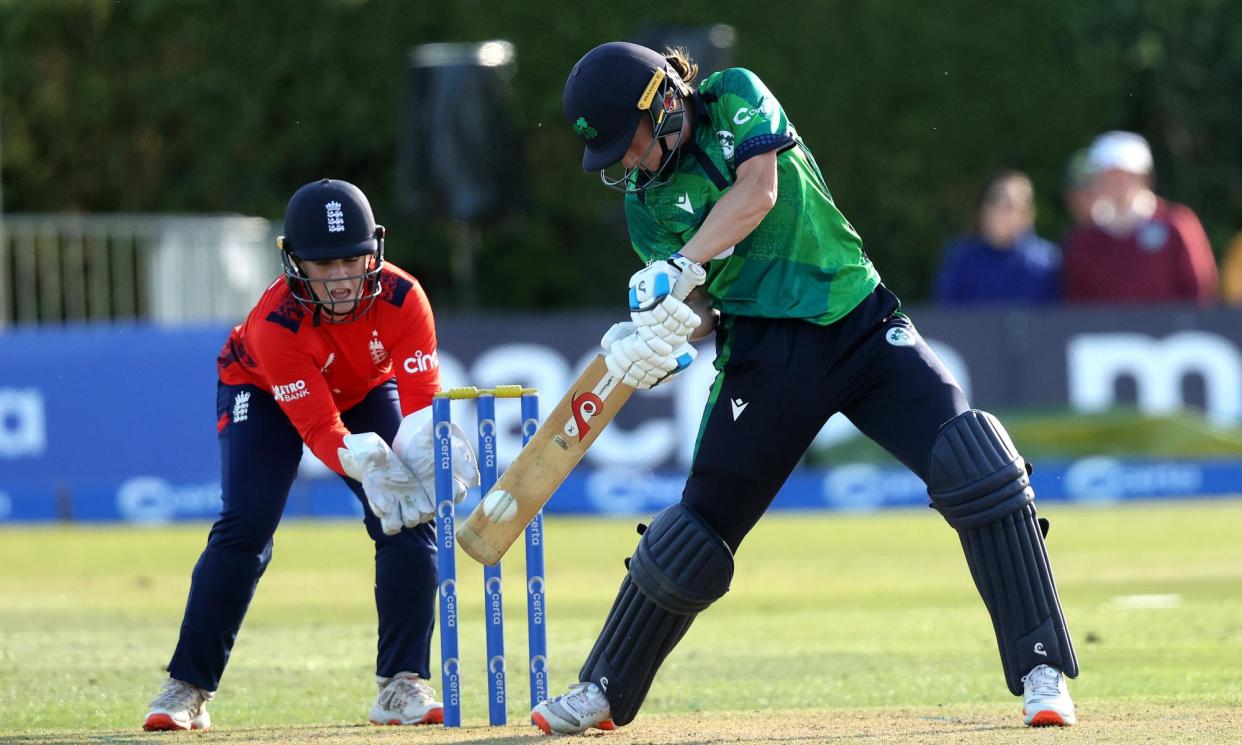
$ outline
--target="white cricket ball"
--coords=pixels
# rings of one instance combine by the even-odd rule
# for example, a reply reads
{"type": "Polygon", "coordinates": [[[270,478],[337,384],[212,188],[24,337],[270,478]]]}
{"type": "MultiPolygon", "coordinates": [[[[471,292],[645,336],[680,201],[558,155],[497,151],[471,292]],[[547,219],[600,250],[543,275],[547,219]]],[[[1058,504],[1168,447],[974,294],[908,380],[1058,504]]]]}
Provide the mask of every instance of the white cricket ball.
{"type": "Polygon", "coordinates": [[[518,505],[515,497],[510,493],[504,490],[494,490],[487,494],[483,501],[483,509],[490,521],[497,522],[506,522],[512,520],[518,512],[518,505]]]}

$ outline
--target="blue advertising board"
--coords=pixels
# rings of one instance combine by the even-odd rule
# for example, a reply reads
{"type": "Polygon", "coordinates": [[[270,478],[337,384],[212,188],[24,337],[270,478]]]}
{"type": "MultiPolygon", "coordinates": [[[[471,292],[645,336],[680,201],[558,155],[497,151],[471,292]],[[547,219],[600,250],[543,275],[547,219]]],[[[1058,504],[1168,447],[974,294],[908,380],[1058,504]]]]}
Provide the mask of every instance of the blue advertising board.
{"type": "MultiPolygon", "coordinates": [[[[225,327],[167,329],[142,324],[19,329],[0,332],[0,521],[92,520],[150,522],[214,518],[220,506],[215,404],[215,358],[228,333],[225,327]]],[[[970,318],[923,313],[921,327],[958,378],[977,406],[1047,404],[1094,410],[1118,390],[1113,373],[1136,380],[1135,405],[1159,412],[1179,403],[1174,394],[1189,390],[1214,420],[1236,424],[1240,417],[1237,380],[1242,380],[1242,333],[1234,316],[1183,311],[1171,328],[1160,327],[1162,316],[1150,315],[1144,335],[1130,314],[1124,324],[1105,313],[1070,314],[1062,309],[1028,319],[1045,330],[1022,378],[1008,377],[1006,387],[983,383],[998,355],[994,342],[971,330],[970,318]],[[1183,350],[1187,368],[1176,375],[1168,369],[1174,354],[1141,354],[1143,349],[1183,350]],[[1105,321],[1115,321],[1126,328],[1110,337],[1105,321]],[[1040,387],[1048,380],[1060,380],[1055,390],[1040,387]],[[1071,330],[1089,328],[1090,340],[1071,330]],[[1201,384],[1183,386],[1186,375],[1201,384]]],[[[649,514],[678,499],[700,415],[713,375],[710,344],[703,346],[697,363],[666,385],[633,398],[548,505],[552,513],[649,514]]],[[[594,351],[595,337],[611,318],[600,316],[441,319],[440,365],[444,386],[516,383],[541,388],[546,413],[594,351]]],[[[1086,502],[1242,494],[1242,461],[1234,459],[1153,461],[1092,457],[1057,463],[1041,462],[1032,477],[1040,500],[1086,502]]],[[[919,480],[899,466],[847,463],[828,469],[797,469],[774,504],[774,509],[878,509],[925,505],[925,492],[919,480]]],[[[337,477],[307,453],[285,513],[300,516],[360,516],[361,507],[337,477]]],[[[501,468],[520,448],[520,415],[500,405],[496,414],[501,468]]],[[[859,434],[846,421],[833,419],[816,442],[828,445],[859,434]]],[[[464,425],[474,412],[465,406],[453,414],[464,425]]]]}
{"type": "MultiPolygon", "coordinates": [[[[1107,458],[1094,458],[1043,465],[1031,478],[1040,504],[1069,503],[1103,505],[1132,500],[1235,496],[1242,479],[1242,465],[1235,461],[1141,461],[1107,458]]],[[[221,505],[218,479],[189,484],[155,476],[141,476],[118,483],[101,481],[74,494],[69,505],[40,489],[10,489],[0,505],[0,522],[38,522],[65,518],[82,521],[117,521],[144,523],[215,519],[221,505]]],[[[928,500],[922,482],[903,467],[851,464],[829,469],[800,469],[791,476],[772,505],[773,510],[829,510],[863,512],[887,509],[927,507],[928,500]]],[[[568,477],[546,509],[549,514],[650,515],[679,500],[685,476],[683,472],[617,468],[578,469],[568,477]]],[[[333,518],[361,517],[361,505],[337,477],[303,478],[296,483],[286,507],[286,517],[333,518]]],[[[471,510],[480,497],[475,489],[458,509],[471,510]]]]}
{"type": "Polygon", "coordinates": [[[169,330],[131,324],[15,330],[0,335],[0,519],[117,519],[124,488],[136,489],[156,478],[186,490],[179,500],[218,507],[220,490],[201,485],[219,482],[219,466],[215,442],[215,357],[228,331],[218,328],[169,330]]]}

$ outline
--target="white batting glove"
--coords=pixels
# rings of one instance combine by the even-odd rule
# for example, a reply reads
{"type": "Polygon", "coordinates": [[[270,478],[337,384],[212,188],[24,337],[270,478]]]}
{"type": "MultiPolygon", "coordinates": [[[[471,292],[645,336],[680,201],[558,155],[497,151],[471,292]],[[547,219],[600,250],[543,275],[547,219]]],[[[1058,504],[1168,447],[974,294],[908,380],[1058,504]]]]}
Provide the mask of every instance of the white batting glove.
{"type": "Polygon", "coordinates": [[[700,265],[679,254],[675,254],[666,261],[654,262],[633,275],[629,282],[629,305],[633,322],[638,326],[647,328],[675,346],[679,346],[699,324],[701,320],[684,301],[693,289],[703,284],[706,278],[706,270],[700,265]]]}
{"type": "Polygon", "coordinates": [[[345,447],[338,449],[338,456],[347,475],[361,483],[371,510],[380,520],[383,533],[395,536],[403,527],[411,527],[435,518],[435,504],[432,491],[401,462],[383,439],[377,433],[355,433],[344,436],[345,447]]]}
{"type": "Polygon", "coordinates": [[[701,319],[690,306],[670,295],[646,311],[631,311],[631,318],[637,326],[672,343],[683,342],[701,324],[701,319]]]}
{"type": "Polygon", "coordinates": [[[607,352],[605,361],[611,373],[621,378],[622,382],[637,389],[649,389],[665,381],[691,364],[697,355],[697,350],[683,339],[677,348],[657,337],[647,338],[641,328],[636,329],[634,323],[624,322],[612,326],[601,341],[601,345],[607,352]]]}
{"type": "MultiPolygon", "coordinates": [[[[428,406],[403,418],[393,442],[393,449],[398,458],[434,493],[436,465],[435,438],[431,406],[428,406]]],[[[461,503],[469,488],[480,485],[480,476],[477,457],[464,431],[457,424],[451,424],[450,435],[453,477],[453,498],[455,503],[461,503]]]]}

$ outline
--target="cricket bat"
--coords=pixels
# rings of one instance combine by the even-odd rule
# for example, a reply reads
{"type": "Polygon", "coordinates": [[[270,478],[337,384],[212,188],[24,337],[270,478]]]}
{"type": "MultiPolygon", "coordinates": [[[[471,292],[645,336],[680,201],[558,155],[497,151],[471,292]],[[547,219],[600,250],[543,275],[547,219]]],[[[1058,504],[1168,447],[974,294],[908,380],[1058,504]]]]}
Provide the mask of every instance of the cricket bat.
{"type": "Polygon", "coordinates": [[[458,529],[456,534],[457,542],[472,557],[483,564],[495,565],[579,462],[589,447],[635,391],[610,372],[602,354],[595,357],[511,464],[458,529]]]}

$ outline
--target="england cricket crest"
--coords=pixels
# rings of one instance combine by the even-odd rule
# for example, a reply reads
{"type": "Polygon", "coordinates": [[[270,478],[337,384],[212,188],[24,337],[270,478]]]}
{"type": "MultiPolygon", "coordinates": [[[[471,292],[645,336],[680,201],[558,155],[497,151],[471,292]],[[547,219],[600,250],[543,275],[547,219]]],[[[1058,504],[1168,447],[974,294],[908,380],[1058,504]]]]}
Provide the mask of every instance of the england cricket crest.
{"type": "Polygon", "coordinates": [[[389,355],[378,336],[378,331],[372,331],[372,338],[369,343],[369,351],[374,364],[380,367],[388,359],[389,355]]]}

